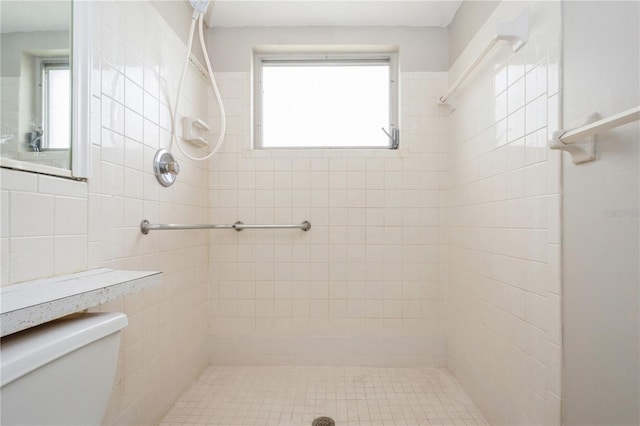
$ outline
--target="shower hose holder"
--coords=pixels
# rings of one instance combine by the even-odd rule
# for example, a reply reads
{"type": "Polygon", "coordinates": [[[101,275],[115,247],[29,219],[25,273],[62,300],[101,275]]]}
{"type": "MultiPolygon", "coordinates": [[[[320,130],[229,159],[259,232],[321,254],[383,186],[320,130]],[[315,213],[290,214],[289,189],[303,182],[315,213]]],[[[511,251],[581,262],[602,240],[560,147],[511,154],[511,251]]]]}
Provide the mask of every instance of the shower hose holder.
{"type": "Polygon", "coordinates": [[[197,147],[205,147],[209,145],[209,142],[201,135],[202,133],[210,130],[209,126],[202,119],[194,117],[183,117],[183,139],[193,145],[197,147]]]}

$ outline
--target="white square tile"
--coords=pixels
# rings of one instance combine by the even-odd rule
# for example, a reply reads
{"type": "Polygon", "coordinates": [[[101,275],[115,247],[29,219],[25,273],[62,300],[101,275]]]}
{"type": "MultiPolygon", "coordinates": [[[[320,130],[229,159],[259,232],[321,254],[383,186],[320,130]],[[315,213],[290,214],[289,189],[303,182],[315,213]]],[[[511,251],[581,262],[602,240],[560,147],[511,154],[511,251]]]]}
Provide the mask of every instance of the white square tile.
{"type": "Polygon", "coordinates": [[[72,235],[68,236],[56,236],[54,240],[54,257],[55,261],[54,266],[54,272],[56,275],[82,271],[87,269],[87,239],[86,235],[72,235]]]}
{"type": "Polygon", "coordinates": [[[52,236],[54,233],[54,198],[52,195],[11,191],[9,198],[9,225],[10,229],[9,234],[13,237],[38,236],[52,236]]]}
{"type": "Polygon", "coordinates": [[[36,192],[38,189],[38,176],[34,174],[3,168],[0,171],[0,182],[3,190],[14,190],[28,192],[36,192]]]}
{"type": "MultiPolygon", "coordinates": [[[[146,84],[143,102],[144,117],[148,120],[155,124],[159,124],[159,103],[158,99],[151,94],[146,91],[146,84]]],[[[146,77],[145,80],[146,83],[146,77]]]]}
{"type": "Polygon", "coordinates": [[[87,186],[86,182],[77,181],[43,175],[38,175],[38,192],[42,194],[46,194],[59,195],[73,197],[86,198],[87,194],[87,186]]]}
{"type": "Polygon", "coordinates": [[[143,106],[144,98],[143,91],[142,87],[135,83],[133,79],[127,78],[126,77],[124,87],[125,85],[125,106],[138,114],[143,115],[143,106]]]}
{"type": "Polygon", "coordinates": [[[0,201],[0,238],[7,238],[9,235],[9,191],[2,190],[0,193],[1,198],[0,201]]]}
{"type": "Polygon", "coordinates": [[[54,272],[54,259],[55,253],[53,236],[43,236],[41,237],[27,237],[11,238],[9,242],[9,250],[10,254],[9,263],[9,280],[12,284],[34,279],[53,276],[54,272]],[[33,259],[39,259],[35,263],[33,259]]]}
{"type": "Polygon", "coordinates": [[[87,235],[87,198],[81,198],[61,197],[57,196],[54,202],[54,231],[55,235],[87,235]]]}
{"type": "MultiPolygon", "coordinates": [[[[134,51],[128,46],[125,50],[125,74],[128,80],[129,80],[139,87],[142,87],[144,83],[143,77],[144,73],[144,63],[139,53],[134,51]]],[[[128,96],[138,96],[134,93],[126,94],[129,87],[127,83],[125,86],[125,99],[132,99],[128,96]]],[[[132,88],[134,92],[138,93],[136,88],[132,88]]],[[[130,104],[128,100],[126,104],[130,104]]]]}

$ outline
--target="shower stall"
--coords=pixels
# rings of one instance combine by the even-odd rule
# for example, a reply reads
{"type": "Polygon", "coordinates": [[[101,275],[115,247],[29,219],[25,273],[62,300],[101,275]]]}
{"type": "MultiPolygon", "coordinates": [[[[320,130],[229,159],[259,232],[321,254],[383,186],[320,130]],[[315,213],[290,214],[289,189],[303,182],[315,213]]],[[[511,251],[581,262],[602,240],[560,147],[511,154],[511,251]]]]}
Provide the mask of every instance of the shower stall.
{"type": "MultiPolygon", "coordinates": [[[[638,2],[359,2],[93,1],[90,118],[91,176],[77,180],[2,168],[2,286],[95,268],[162,272],[162,283],[92,309],[127,313],[114,385],[104,425],[162,424],[365,425],[479,424],[516,425],[638,424],[639,214],[638,108],[639,102],[638,2]],[[379,147],[289,146],[265,146],[255,142],[273,115],[264,72],[315,68],[376,68],[383,77],[383,123],[369,127],[379,147]]],[[[322,109],[333,112],[349,102],[322,103],[323,92],[354,98],[355,84],[341,86],[306,77],[291,94],[289,131],[306,110],[318,124],[298,130],[300,140],[347,123],[361,111],[337,114],[338,119],[323,121],[322,109]]]]}

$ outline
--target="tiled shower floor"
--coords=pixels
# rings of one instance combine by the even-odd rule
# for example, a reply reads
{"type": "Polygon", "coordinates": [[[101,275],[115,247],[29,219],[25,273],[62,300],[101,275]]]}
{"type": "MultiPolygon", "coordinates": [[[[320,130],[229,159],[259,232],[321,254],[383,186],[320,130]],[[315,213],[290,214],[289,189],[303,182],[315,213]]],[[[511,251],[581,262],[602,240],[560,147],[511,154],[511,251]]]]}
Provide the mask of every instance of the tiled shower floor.
{"type": "Polygon", "coordinates": [[[311,426],[313,419],[320,416],[328,416],[335,420],[336,426],[437,425],[487,425],[484,419],[453,376],[444,369],[432,368],[340,367],[281,367],[213,366],[206,369],[194,384],[178,400],[161,422],[160,426],[189,425],[212,425],[311,426]]]}

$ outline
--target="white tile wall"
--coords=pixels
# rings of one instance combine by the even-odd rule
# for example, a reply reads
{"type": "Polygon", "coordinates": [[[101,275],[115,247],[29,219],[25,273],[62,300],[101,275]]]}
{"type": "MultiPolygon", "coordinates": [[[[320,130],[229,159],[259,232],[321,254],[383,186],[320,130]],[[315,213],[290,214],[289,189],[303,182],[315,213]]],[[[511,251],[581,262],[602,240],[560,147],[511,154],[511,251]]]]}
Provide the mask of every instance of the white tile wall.
{"type": "Polygon", "coordinates": [[[3,251],[2,286],[28,280],[73,272],[86,269],[86,259],[87,187],[85,183],[20,172],[8,169],[1,169],[0,174],[2,189],[2,234],[3,246],[7,251],[3,251]],[[54,256],[57,250],[70,248],[70,244],[82,249],[75,250],[63,256],[54,256]]]}
{"type": "MultiPolygon", "coordinates": [[[[176,183],[170,188],[161,187],[153,175],[152,161],[157,148],[169,148],[171,123],[168,104],[173,105],[186,48],[148,2],[94,2],[94,28],[102,28],[95,36],[93,84],[93,145],[95,179],[89,179],[88,212],[89,267],[102,266],[126,269],[151,269],[163,271],[163,286],[117,301],[101,309],[124,310],[129,316],[129,327],[125,329],[118,373],[105,424],[144,424],[156,422],[181,392],[206,366],[206,347],[204,343],[206,328],[206,282],[208,275],[207,234],[182,233],[141,235],[138,229],[140,221],[197,223],[206,221],[208,210],[207,167],[184,159],[175,147],[171,150],[180,160],[182,171],[176,183]]],[[[206,115],[206,82],[190,68],[182,91],[180,115],[206,115]]]]}
{"type": "Polygon", "coordinates": [[[447,364],[475,401],[491,424],[526,424],[551,425],[560,423],[561,367],[560,278],[559,269],[560,159],[558,153],[546,149],[546,136],[557,128],[558,83],[559,7],[556,3],[504,3],[500,5],[453,68],[453,78],[476,56],[491,35],[497,23],[511,20],[528,6],[530,14],[530,38],[527,44],[515,55],[507,46],[497,47],[498,53],[489,56],[457,94],[456,108],[450,116],[452,134],[448,165],[447,211],[449,266],[447,333],[447,364]]]}
{"type": "MultiPolygon", "coordinates": [[[[186,48],[148,1],[94,1],[94,39],[91,106],[92,176],[87,183],[3,169],[1,173],[2,197],[1,203],[2,285],[97,267],[142,270],[163,270],[162,286],[100,306],[98,310],[126,312],[129,317],[129,326],[124,330],[116,381],[104,424],[124,425],[155,424],[185,388],[197,377],[207,364],[205,339],[208,266],[208,238],[206,234],[186,233],[140,235],[138,225],[144,217],[154,222],[206,222],[208,215],[208,182],[206,166],[180,159],[183,171],[173,188],[161,188],[153,175],[152,160],[156,150],[169,145],[168,103],[173,102],[186,48]]],[[[206,81],[190,70],[183,91],[181,113],[206,116],[206,81]]]]}
{"type": "MultiPolygon", "coordinates": [[[[403,73],[401,98],[402,140],[400,151],[376,150],[251,151],[250,146],[250,77],[248,73],[218,73],[217,77],[227,110],[228,133],[222,153],[211,160],[211,220],[216,223],[232,223],[239,220],[249,223],[289,223],[310,220],[313,229],[307,233],[296,231],[218,231],[213,237],[210,254],[212,264],[210,293],[211,361],[264,362],[264,352],[273,350],[260,345],[264,336],[279,337],[289,354],[297,353],[302,361],[306,337],[338,338],[351,336],[388,337],[387,344],[396,348],[394,361],[440,365],[444,363],[445,260],[441,248],[441,173],[445,164],[447,133],[446,119],[436,103],[436,97],[445,87],[445,75],[441,73],[403,73]],[[408,336],[421,337],[424,341],[442,345],[442,350],[418,352],[401,339],[408,336]],[[231,355],[228,343],[236,336],[245,336],[244,345],[231,355]]],[[[389,362],[389,354],[374,350],[379,359],[360,358],[360,362],[389,362]]],[[[339,363],[340,356],[348,358],[346,351],[313,362],[339,363]]],[[[268,358],[273,362],[284,362],[283,352],[275,352],[268,358]]],[[[209,109],[216,112],[215,103],[209,109]]]]}

